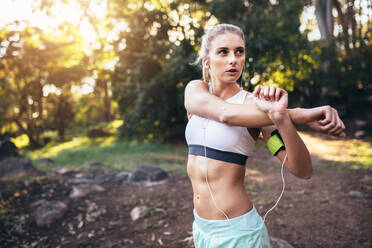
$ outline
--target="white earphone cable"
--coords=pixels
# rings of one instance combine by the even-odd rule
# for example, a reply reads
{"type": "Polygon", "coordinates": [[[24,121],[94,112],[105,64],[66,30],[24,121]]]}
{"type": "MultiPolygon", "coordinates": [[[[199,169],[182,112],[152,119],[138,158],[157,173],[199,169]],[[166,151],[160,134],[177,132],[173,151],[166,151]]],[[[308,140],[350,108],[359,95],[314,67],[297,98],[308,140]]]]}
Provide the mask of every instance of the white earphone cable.
{"type": "MultiPolygon", "coordinates": [[[[282,197],[283,194],[285,189],[285,181],[283,172],[284,164],[287,158],[287,154],[286,154],[281,166],[281,171],[282,183],[283,185],[281,193],[276,202],[266,213],[263,218],[263,220],[260,226],[256,228],[245,228],[243,229],[239,228],[236,229],[244,231],[256,230],[261,229],[264,223],[269,212],[271,212],[277,205],[282,197]]],[[[234,226],[231,222],[227,214],[221,209],[218,206],[213,195],[211,188],[208,181],[208,160],[206,160],[206,175],[205,177],[208,188],[212,199],[215,206],[225,217],[228,221],[231,226],[234,227],[234,226]]],[[[207,158],[206,143],[206,129],[208,125],[210,119],[206,119],[205,124],[204,126],[203,124],[204,134],[204,157],[207,158]]]]}

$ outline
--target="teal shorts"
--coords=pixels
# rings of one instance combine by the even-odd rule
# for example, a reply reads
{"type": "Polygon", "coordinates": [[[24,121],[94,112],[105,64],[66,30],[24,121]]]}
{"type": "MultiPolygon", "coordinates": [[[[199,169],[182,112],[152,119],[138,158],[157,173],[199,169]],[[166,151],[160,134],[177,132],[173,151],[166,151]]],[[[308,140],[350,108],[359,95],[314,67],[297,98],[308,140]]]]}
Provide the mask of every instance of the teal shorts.
{"type": "Polygon", "coordinates": [[[256,210],[254,206],[250,211],[243,215],[230,219],[232,226],[229,224],[228,220],[209,220],[199,217],[194,209],[193,211],[195,219],[193,223],[193,235],[195,248],[262,248],[270,248],[270,242],[267,229],[261,217],[256,210]],[[251,228],[256,230],[238,230],[241,229],[249,229],[251,228]]]}

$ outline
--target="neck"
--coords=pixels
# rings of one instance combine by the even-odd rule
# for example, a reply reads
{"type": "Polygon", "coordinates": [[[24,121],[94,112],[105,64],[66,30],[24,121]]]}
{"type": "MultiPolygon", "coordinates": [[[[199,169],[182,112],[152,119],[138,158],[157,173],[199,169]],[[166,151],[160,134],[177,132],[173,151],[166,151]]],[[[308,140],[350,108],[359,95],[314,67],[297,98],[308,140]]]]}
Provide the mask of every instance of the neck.
{"type": "Polygon", "coordinates": [[[216,79],[213,79],[213,77],[210,83],[213,91],[213,94],[223,99],[227,99],[231,97],[241,90],[237,84],[236,82],[222,82],[216,79]]]}

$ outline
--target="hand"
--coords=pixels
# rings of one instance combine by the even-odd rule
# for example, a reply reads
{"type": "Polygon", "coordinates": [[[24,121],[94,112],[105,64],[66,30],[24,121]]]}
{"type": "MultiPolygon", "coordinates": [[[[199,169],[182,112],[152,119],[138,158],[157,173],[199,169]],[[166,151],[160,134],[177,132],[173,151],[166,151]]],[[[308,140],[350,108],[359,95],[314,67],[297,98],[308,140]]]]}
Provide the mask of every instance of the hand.
{"type": "Polygon", "coordinates": [[[288,94],[285,90],[278,88],[274,86],[261,86],[259,85],[255,90],[253,93],[255,102],[258,108],[262,111],[268,114],[271,119],[270,115],[275,115],[275,116],[286,114],[286,112],[288,104],[288,94]]]}
{"type": "Polygon", "coordinates": [[[307,124],[310,128],[315,129],[313,130],[324,132],[334,136],[341,137],[345,137],[346,135],[344,131],[345,131],[345,126],[338,114],[337,110],[328,105],[325,106],[323,106],[311,109],[310,108],[311,113],[312,111],[310,120],[307,124]]]}

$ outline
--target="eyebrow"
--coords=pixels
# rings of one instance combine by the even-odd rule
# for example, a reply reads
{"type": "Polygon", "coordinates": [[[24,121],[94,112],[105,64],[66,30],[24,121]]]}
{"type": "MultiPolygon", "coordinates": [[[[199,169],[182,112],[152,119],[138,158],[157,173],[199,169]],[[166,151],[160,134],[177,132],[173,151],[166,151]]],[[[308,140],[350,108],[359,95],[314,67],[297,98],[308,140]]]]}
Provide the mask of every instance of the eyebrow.
{"type": "MultiPolygon", "coordinates": [[[[223,49],[227,50],[230,48],[225,47],[220,47],[216,49],[221,50],[225,50],[223,49]]],[[[244,49],[244,47],[240,46],[235,49],[244,49]]]]}

